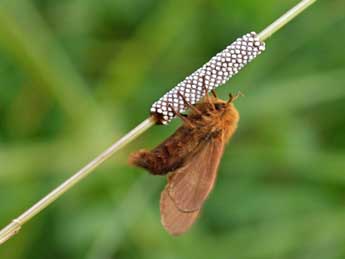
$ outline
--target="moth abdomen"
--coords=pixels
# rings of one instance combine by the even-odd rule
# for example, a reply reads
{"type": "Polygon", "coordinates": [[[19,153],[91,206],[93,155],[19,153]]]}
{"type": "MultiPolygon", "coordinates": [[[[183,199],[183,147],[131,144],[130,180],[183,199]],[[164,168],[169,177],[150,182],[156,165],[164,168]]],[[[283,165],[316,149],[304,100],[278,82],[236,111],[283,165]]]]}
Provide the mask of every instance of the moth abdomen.
{"type": "Polygon", "coordinates": [[[158,150],[151,151],[145,150],[141,150],[136,152],[131,155],[129,159],[129,163],[135,166],[147,169],[151,174],[158,175],[165,175],[170,172],[173,171],[182,166],[184,160],[180,159],[171,159],[170,155],[166,153],[161,152],[157,152],[158,150]]]}

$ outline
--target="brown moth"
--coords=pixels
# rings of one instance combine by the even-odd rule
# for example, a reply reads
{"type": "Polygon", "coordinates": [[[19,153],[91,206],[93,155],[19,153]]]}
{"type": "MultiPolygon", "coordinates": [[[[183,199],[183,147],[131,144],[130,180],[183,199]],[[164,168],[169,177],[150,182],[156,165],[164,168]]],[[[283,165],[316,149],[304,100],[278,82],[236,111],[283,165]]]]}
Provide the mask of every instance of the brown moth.
{"type": "Polygon", "coordinates": [[[188,115],[183,115],[177,112],[174,113],[183,120],[183,125],[177,129],[175,133],[151,151],[143,150],[133,153],[130,157],[129,162],[133,165],[146,169],[151,173],[155,175],[168,175],[168,182],[165,188],[161,194],[160,206],[161,220],[162,224],[169,233],[173,235],[179,235],[185,232],[190,228],[197,218],[203,205],[214,185],[218,168],[225,146],[236,130],[239,119],[239,114],[232,102],[239,96],[231,96],[227,102],[216,97],[215,91],[212,91],[213,96],[206,95],[204,100],[194,105],[189,104],[185,98],[181,96],[184,101],[191,111],[188,115]]]}

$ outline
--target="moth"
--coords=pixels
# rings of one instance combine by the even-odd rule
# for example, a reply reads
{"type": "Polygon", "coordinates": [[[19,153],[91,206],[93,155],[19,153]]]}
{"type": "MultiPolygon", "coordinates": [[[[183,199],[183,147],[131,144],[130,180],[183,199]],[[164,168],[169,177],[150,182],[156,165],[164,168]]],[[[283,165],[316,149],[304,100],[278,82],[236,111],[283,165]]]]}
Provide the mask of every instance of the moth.
{"type": "Polygon", "coordinates": [[[162,143],[150,151],[146,150],[140,150],[130,155],[129,162],[133,165],[148,170],[151,174],[158,175],[167,175],[168,182],[161,194],[160,205],[161,222],[165,229],[172,235],[179,235],[185,233],[193,224],[197,219],[203,205],[214,186],[217,175],[218,168],[226,144],[235,133],[239,119],[239,113],[233,104],[233,102],[239,95],[234,96],[230,95],[229,100],[226,101],[219,99],[213,90],[211,96],[207,94],[202,101],[194,105],[192,105],[180,94],[186,105],[190,110],[189,115],[183,115],[176,111],[171,107],[177,117],[182,119],[183,125],[177,129],[175,133],[168,138],[162,143]]]}

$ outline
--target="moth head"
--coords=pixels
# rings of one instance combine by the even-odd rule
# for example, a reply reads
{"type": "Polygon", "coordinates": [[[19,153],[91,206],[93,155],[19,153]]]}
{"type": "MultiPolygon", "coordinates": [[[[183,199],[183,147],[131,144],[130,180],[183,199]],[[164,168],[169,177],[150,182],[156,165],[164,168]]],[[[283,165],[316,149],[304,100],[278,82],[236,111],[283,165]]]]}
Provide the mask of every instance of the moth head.
{"type": "Polygon", "coordinates": [[[228,101],[223,101],[225,100],[218,99],[217,101],[213,102],[213,104],[209,111],[210,111],[210,113],[217,117],[223,117],[223,115],[227,114],[231,111],[233,107],[233,103],[228,101]]]}
{"type": "Polygon", "coordinates": [[[226,101],[219,99],[215,97],[214,96],[211,100],[211,103],[213,103],[213,105],[211,105],[213,110],[215,109],[218,112],[224,111],[229,109],[229,108],[233,106],[234,101],[239,97],[243,95],[241,92],[239,92],[235,95],[234,95],[230,93],[229,95],[229,99],[226,101]]]}
{"type": "Polygon", "coordinates": [[[212,100],[213,102],[212,108],[208,111],[210,111],[210,115],[213,115],[213,117],[216,117],[222,120],[226,120],[226,121],[230,120],[232,121],[233,119],[238,120],[239,115],[237,110],[233,104],[236,99],[243,94],[239,92],[235,95],[229,94],[229,99],[226,101],[216,98],[212,100]]]}

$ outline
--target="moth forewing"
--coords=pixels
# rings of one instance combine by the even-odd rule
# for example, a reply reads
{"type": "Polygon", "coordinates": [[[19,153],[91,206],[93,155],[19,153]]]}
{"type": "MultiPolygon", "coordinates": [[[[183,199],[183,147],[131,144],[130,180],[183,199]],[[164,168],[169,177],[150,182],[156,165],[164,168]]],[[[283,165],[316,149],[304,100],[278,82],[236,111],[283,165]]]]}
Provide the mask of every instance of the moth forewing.
{"type": "Polygon", "coordinates": [[[190,212],[200,210],[203,204],[207,198],[213,187],[217,176],[217,171],[223,151],[224,144],[221,139],[221,136],[209,140],[200,147],[200,151],[192,156],[182,168],[178,169],[169,175],[167,188],[170,196],[179,210],[186,212],[190,212]]]}

